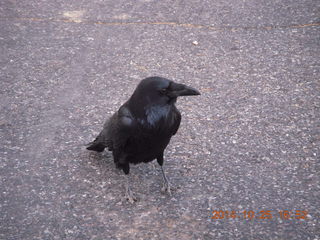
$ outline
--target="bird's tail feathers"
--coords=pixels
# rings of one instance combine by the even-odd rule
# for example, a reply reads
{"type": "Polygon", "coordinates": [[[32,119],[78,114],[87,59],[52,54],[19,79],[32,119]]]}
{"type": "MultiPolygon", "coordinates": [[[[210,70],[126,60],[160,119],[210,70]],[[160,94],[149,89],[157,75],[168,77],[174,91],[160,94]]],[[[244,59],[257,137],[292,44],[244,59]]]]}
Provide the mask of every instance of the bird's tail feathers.
{"type": "Polygon", "coordinates": [[[92,142],[87,144],[87,148],[85,149],[92,150],[98,152],[102,152],[105,148],[104,144],[94,141],[92,142]]]}

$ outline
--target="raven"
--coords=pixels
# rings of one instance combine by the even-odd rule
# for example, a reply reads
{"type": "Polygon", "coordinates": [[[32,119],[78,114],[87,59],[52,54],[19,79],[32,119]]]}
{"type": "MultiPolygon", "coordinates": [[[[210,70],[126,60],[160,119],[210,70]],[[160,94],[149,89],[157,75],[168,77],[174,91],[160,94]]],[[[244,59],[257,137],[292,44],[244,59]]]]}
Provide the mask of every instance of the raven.
{"type": "Polygon", "coordinates": [[[163,190],[168,192],[171,196],[170,185],[163,169],[164,151],[173,135],[175,135],[179,127],[181,119],[181,115],[175,105],[178,96],[200,95],[199,91],[183,84],[176,83],[168,79],[160,77],[149,77],[141,81],[128,101],[123,104],[116,113],[113,114],[105,123],[103,129],[93,142],[89,143],[87,149],[99,152],[101,152],[106,148],[112,152],[116,167],[123,170],[127,178],[126,189],[126,197],[131,203],[136,200],[131,191],[129,180],[129,164],[137,164],[143,162],[147,163],[156,159],[161,168],[164,183],[163,190]]]}

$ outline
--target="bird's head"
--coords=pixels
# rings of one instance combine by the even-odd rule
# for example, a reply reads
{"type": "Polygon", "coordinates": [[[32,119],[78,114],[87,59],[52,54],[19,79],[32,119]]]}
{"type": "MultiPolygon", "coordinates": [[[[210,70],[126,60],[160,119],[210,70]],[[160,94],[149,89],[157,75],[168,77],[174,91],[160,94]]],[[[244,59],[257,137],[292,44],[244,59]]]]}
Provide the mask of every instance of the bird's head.
{"type": "Polygon", "coordinates": [[[200,95],[199,91],[191,87],[187,86],[183,84],[176,83],[172,81],[165,78],[157,77],[150,77],[142,80],[139,84],[133,94],[130,100],[137,104],[141,106],[161,105],[174,104],[176,101],[177,97],[182,96],[200,95]]]}

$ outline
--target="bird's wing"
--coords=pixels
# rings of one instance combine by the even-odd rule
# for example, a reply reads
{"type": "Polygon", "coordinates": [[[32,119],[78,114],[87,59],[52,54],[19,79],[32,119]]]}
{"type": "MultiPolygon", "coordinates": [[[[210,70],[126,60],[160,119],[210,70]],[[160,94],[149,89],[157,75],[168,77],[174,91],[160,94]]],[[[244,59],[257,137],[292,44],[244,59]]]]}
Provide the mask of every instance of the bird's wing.
{"type": "Polygon", "coordinates": [[[110,122],[107,127],[108,131],[108,134],[106,140],[107,146],[110,150],[119,149],[123,148],[132,134],[134,129],[134,123],[133,118],[128,108],[124,105],[118,111],[110,120],[110,122]]]}
{"type": "Polygon", "coordinates": [[[111,151],[124,147],[128,139],[132,135],[133,125],[133,119],[131,114],[127,107],[124,104],[120,109],[109,118],[105,123],[102,130],[93,142],[89,143],[87,149],[96,151],[101,152],[106,146],[110,152],[111,151]]]}

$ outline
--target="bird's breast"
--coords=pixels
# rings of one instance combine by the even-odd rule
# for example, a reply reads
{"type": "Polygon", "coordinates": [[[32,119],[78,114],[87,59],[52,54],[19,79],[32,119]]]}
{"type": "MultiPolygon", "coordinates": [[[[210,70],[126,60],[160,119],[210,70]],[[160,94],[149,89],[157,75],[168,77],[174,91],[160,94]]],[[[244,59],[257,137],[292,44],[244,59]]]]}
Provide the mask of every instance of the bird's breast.
{"type": "Polygon", "coordinates": [[[131,163],[148,162],[153,160],[159,156],[164,150],[167,146],[172,136],[155,133],[147,134],[145,131],[143,134],[141,133],[134,136],[129,140],[125,150],[130,157],[129,158],[131,163]]]}
{"type": "Polygon", "coordinates": [[[144,154],[149,153],[152,155],[157,154],[165,149],[168,144],[170,140],[172,135],[170,131],[170,128],[165,128],[164,124],[159,123],[156,127],[146,127],[146,125],[140,126],[135,133],[131,136],[127,145],[127,150],[132,153],[137,154],[142,153],[144,154]]]}
{"type": "Polygon", "coordinates": [[[126,146],[126,151],[133,155],[137,157],[148,156],[150,158],[156,156],[164,150],[168,144],[172,136],[175,116],[174,112],[170,106],[153,106],[145,109],[145,116],[142,118],[135,118],[137,126],[135,130],[134,134],[132,134],[126,146]]]}

